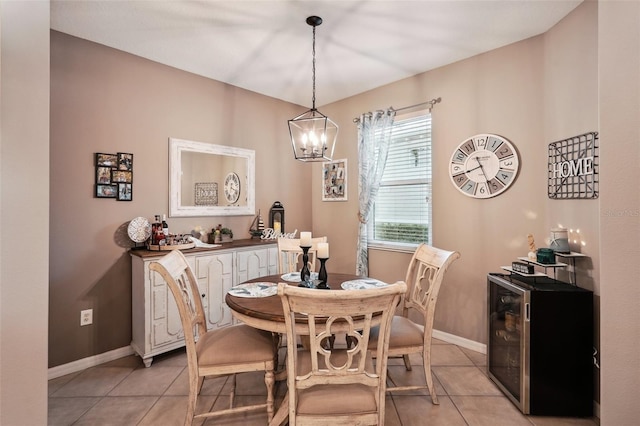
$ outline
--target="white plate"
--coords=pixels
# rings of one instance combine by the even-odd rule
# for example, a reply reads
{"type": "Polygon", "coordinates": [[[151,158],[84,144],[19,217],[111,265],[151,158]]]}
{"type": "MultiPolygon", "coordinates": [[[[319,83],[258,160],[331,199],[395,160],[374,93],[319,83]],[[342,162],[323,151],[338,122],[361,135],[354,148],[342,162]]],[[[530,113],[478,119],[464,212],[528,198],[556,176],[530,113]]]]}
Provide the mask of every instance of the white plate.
{"type": "MultiPolygon", "coordinates": [[[[283,274],[281,277],[282,280],[290,282],[300,282],[300,272],[293,272],[291,273],[283,274]]],[[[310,275],[310,279],[313,280],[317,280],[318,278],[318,273],[316,272],[311,272],[310,275]]]]}
{"type": "Polygon", "coordinates": [[[259,298],[273,296],[277,294],[277,284],[270,282],[256,282],[254,283],[247,283],[238,285],[233,287],[229,292],[230,295],[238,297],[251,298],[259,298]]]}
{"type": "Polygon", "coordinates": [[[136,217],[130,221],[127,231],[128,231],[128,235],[133,242],[140,243],[144,242],[151,236],[151,225],[147,219],[143,217],[136,217]]]}
{"type": "Polygon", "coordinates": [[[341,284],[342,289],[347,290],[360,290],[376,288],[384,287],[388,285],[387,283],[374,279],[357,279],[355,280],[346,281],[341,284]]]}

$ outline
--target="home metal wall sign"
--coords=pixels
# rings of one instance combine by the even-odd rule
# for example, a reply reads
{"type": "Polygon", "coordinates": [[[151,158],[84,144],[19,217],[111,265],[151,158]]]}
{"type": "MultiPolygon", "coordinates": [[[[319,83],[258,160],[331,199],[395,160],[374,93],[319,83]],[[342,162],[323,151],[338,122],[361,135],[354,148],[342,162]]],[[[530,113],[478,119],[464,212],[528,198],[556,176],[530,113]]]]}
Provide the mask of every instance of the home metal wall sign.
{"type": "Polygon", "coordinates": [[[551,143],[548,148],[548,197],[552,199],[583,199],[598,198],[599,192],[599,167],[598,132],[590,132],[581,135],[551,143]]]}

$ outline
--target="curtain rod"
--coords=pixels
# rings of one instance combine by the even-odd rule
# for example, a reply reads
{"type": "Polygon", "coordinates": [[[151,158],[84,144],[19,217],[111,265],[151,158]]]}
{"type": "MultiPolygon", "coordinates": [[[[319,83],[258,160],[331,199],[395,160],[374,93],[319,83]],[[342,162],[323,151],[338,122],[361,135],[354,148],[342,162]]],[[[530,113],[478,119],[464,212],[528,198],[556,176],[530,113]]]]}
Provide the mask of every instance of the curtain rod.
{"type": "MultiPolygon", "coordinates": [[[[438,97],[433,99],[429,101],[424,102],[396,109],[392,108],[394,107],[389,107],[388,111],[395,111],[395,112],[414,108],[426,105],[430,105],[429,110],[437,103],[441,103],[441,97],[438,97]]],[[[360,120],[359,116],[353,119],[353,123],[358,123],[360,120]]],[[[367,112],[369,113],[365,113],[365,115],[369,115],[374,114],[371,112],[367,112]]]]}

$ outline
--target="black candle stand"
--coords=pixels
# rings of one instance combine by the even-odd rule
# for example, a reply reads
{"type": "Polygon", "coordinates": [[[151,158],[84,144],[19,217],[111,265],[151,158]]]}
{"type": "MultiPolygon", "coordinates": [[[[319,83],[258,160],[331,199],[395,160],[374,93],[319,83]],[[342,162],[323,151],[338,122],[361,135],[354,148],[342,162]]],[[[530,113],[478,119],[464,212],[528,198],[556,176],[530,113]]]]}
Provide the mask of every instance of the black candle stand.
{"type": "Polygon", "coordinates": [[[301,283],[300,281],[299,287],[311,287],[312,285],[310,278],[310,272],[308,266],[308,253],[311,247],[312,246],[300,246],[303,252],[303,264],[302,268],[300,272],[300,277],[301,283]]]}
{"type": "Polygon", "coordinates": [[[325,264],[328,259],[329,258],[318,258],[321,264],[318,276],[319,282],[317,286],[318,289],[330,289],[329,285],[328,284],[328,276],[326,270],[325,264]]]}

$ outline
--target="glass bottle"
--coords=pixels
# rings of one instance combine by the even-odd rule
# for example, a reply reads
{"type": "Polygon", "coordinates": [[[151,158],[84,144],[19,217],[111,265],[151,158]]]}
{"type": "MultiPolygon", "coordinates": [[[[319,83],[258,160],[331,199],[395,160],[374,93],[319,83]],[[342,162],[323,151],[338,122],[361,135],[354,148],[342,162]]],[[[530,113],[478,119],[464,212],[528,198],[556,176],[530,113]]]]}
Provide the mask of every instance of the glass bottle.
{"type": "Polygon", "coordinates": [[[155,238],[155,245],[161,245],[165,243],[165,235],[163,231],[163,227],[161,222],[160,221],[160,215],[155,215],[155,221],[153,226],[152,227],[152,231],[155,238]],[[155,227],[155,232],[153,231],[153,227],[155,227]]]}
{"type": "Polygon", "coordinates": [[[154,217],[154,221],[152,222],[151,243],[153,245],[158,245],[159,240],[157,239],[158,235],[158,230],[161,226],[160,220],[159,219],[159,215],[155,215],[154,217]]]}
{"type": "Polygon", "coordinates": [[[168,224],[166,220],[166,214],[163,214],[162,219],[162,230],[164,234],[165,238],[166,238],[170,235],[169,233],[169,229],[168,224]]]}

